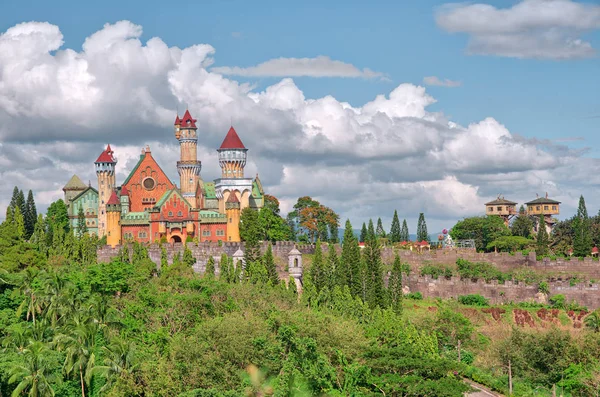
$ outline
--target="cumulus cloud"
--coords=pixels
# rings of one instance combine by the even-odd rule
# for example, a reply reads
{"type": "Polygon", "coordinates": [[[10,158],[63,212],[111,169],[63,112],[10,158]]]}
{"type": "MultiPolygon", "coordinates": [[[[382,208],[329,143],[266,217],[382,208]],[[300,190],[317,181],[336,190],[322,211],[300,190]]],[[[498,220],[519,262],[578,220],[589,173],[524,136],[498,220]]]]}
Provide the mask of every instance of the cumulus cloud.
{"type": "Polygon", "coordinates": [[[216,49],[206,43],[183,48],[171,47],[157,37],[141,42],[142,28],[126,20],[104,26],[86,39],[80,51],[63,47],[63,37],[57,25],[34,22],[17,25],[0,35],[0,208],[8,204],[13,186],[35,190],[40,209],[62,196],[61,188],[73,173],[95,185],[93,161],[109,142],[119,159],[116,178],[121,183],[137,161],[141,147],[149,144],[155,157],[174,182],[179,183],[175,165],[179,152],[172,128],[176,110],[188,108],[198,121],[199,149],[203,178],[208,181],[219,176],[216,152],[233,118],[234,126],[249,149],[248,176],[259,172],[266,190],[280,198],[284,212],[291,209],[298,196],[311,195],[358,224],[373,217],[391,218],[394,208],[415,225],[418,212],[426,211],[431,230],[450,226],[457,218],[481,213],[482,203],[501,192],[515,200],[526,201],[541,191],[575,206],[577,200],[569,195],[575,185],[580,193],[593,188],[589,170],[600,169],[598,159],[582,159],[579,152],[546,140],[525,139],[514,134],[492,116],[464,127],[449,120],[445,114],[428,110],[436,101],[423,87],[405,83],[357,107],[332,97],[308,98],[290,77],[258,91],[212,70],[216,49]]]}
{"type": "Polygon", "coordinates": [[[425,85],[432,86],[438,86],[452,88],[457,87],[461,87],[462,83],[463,82],[447,79],[440,80],[437,76],[426,76],[428,77],[424,77],[423,82],[425,85]]]}
{"type": "Polygon", "coordinates": [[[373,71],[367,68],[361,69],[351,64],[336,60],[333,60],[326,56],[318,56],[314,58],[282,58],[272,59],[255,66],[245,68],[224,66],[222,67],[213,67],[211,71],[225,75],[229,75],[251,77],[298,77],[302,76],[315,77],[334,77],[357,78],[386,78],[383,73],[373,71]]]}
{"type": "Polygon", "coordinates": [[[474,4],[460,3],[443,6],[438,11],[436,18],[438,26],[451,33],[465,33],[469,35],[467,50],[469,54],[495,55],[507,57],[549,59],[574,59],[594,56],[596,52],[590,43],[581,38],[585,32],[600,29],[600,5],[580,3],[570,0],[524,0],[508,8],[499,8],[486,4],[474,4]]]}

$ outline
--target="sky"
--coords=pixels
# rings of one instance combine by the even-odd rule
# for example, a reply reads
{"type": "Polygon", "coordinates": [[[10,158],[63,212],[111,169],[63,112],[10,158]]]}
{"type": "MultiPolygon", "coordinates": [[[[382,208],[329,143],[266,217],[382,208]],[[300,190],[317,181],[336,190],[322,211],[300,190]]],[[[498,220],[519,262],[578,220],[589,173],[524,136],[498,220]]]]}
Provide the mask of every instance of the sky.
{"type": "Polygon", "coordinates": [[[199,151],[204,181],[219,177],[216,150],[232,123],[250,152],[246,175],[259,174],[266,191],[280,199],[283,213],[290,210],[298,197],[308,195],[339,212],[342,222],[349,218],[357,229],[367,219],[380,217],[388,228],[395,209],[414,233],[419,212],[424,212],[431,232],[451,227],[460,218],[484,214],[484,203],[499,196],[523,203],[545,194],[562,202],[560,219],[573,215],[580,195],[584,195],[590,214],[599,211],[600,153],[596,138],[600,125],[600,3],[593,1],[547,0],[448,2],[438,1],[236,1],[58,1],[0,1],[0,214],[4,212],[14,186],[33,191],[40,211],[62,196],[62,187],[74,173],[96,186],[93,162],[109,142],[118,158],[117,182],[123,182],[146,144],[175,184],[178,149],[172,127],[176,114],[188,109],[198,121],[199,151]]]}

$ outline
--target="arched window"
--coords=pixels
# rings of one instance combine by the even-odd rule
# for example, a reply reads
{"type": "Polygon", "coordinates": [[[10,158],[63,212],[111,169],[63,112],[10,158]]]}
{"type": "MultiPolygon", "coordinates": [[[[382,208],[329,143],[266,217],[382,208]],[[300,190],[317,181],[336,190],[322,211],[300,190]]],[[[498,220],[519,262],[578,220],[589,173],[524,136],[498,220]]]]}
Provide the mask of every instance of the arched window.
{"type": "Polygon", "coordinates": [[[298,267],[298,258],[294,258],[294,267],[298,267]]]}

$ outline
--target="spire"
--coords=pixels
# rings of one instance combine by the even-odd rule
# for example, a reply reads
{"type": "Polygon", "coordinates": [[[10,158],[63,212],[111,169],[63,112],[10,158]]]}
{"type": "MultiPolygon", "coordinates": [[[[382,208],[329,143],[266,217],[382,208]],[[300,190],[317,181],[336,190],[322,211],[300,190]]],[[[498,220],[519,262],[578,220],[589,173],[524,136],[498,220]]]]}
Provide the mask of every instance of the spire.
{"type": "Polygon", "coordinates": [[[116,160],[113,155],[114,153],[111,148],[109,143],[106,149],[102,152],[96,161],[96,163],[116,163],[116,160]]]}
{"type": "Polygon", "coordinates": [[[77,175],[73,175],[71,178],[63,188],[63,191],[68,190],[82,190],[87,189],[85,185],[77,175]]]}
{"type": "Polygon", "coordinates": [[[174,125],[180,125],[181,122],[179,117],[177,113],[176,121],[175,119],[174,125]]]}
{"type": "MultiPolygon", "coordinates": [[[[184,115],[180,120],[180,127],[183,128],[197,128],[195,123],[197,120],[192,118],[192,117],[190,113],[187,109],[184,115]]],[[[177,120],[176,118],[176,122],[177,124],[177,120]]]]}
{"type": "Polygon", "coordinates": [[[110,198],[108,202],[107,201],[107,205],[119,205],[120,203],[118,196],[117,197],[116,191],[113,190],[110,198]]]}
{"type": "Polygon", "coordinates": [[[231,126],[228,132],[219,149],[219,150],[230,149],[246,149],[234,128],[231,126]]]}

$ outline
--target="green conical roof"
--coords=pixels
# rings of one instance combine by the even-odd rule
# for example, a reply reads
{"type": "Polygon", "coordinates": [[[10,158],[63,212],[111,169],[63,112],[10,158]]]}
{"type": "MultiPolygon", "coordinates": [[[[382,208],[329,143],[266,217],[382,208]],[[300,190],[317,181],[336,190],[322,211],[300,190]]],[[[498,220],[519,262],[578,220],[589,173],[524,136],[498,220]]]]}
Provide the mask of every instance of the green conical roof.
{"type": "Polygon", "coordinates": [[[88,187],[77,175],[73,175],[71,178],[63,188],[63,190],[83,190],[88,188],[88,187]]]}

